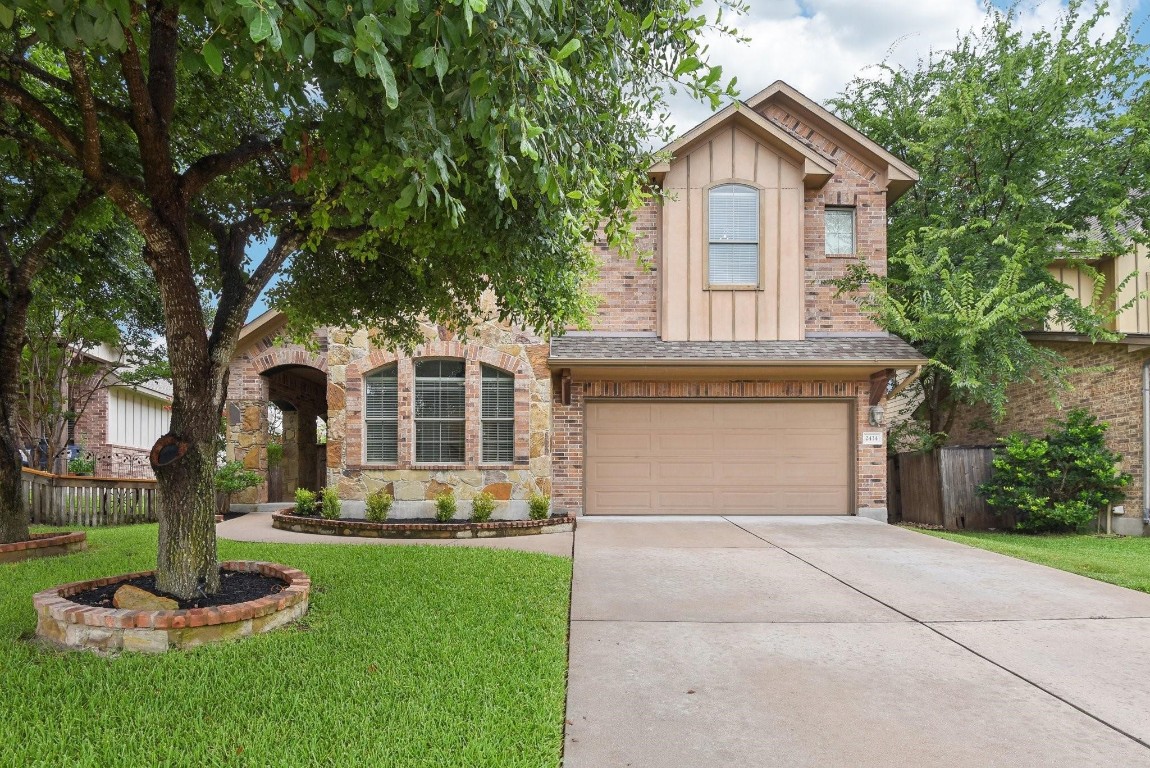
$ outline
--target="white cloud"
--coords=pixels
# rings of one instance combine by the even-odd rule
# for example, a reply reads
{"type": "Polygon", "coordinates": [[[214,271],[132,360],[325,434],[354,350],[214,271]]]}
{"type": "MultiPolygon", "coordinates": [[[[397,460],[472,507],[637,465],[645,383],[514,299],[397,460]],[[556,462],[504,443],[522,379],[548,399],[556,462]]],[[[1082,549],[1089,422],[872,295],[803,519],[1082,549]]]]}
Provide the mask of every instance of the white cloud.
{"type": "MultiPolygon", "coordinates": [[[[986,15],[983,0],[754,0],[749,0],[750,13],[733,22],[751,42],[743,44],[715,36],[708,37],[710,62],[723,66],[725,77],[737,76],[740,94],[745,99],[780,78],[821,103],[838,93],[852,77],[883,61],[907,66],[935,51],[952,48],[959,35],[978,27],[986,15]]],[[[1052,26],[1066,5],[1058,0],[1030,0],[1019,9],[1021,29],[1028,33],[1052,26]]],[[[694,102],[681,93],[671,99],[672,117],[680,133],[709,116],[709,106],[694,102]]],[[[1134,8],[1139,0],[1119,0],[1111,3],[1112,11],[1104,32],[1112,32],[1126,12],[1134,8]]]]}

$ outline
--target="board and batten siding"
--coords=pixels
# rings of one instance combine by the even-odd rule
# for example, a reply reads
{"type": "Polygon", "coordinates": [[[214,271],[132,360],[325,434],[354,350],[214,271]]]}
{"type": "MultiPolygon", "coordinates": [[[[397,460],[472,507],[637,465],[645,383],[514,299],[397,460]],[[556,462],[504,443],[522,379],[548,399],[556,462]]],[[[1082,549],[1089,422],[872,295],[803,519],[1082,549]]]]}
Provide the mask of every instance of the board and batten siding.
{"type": "Polygon", "coordinates": [[[663,243],[661,288],[660,336],[667,340],[798,340],[804,338],[803,291],[804,186],[802,169],[793,161],[735,126],[717,131],[672,162],[663,185],[669,196],[663,208],[663,243]],[[707,279],[707,194],[710,187],[727,182],[751,185],[760,190],[760,272],[758,289],[709,287],[707,279]]]}
{"type": "Polygon", "coordinates": [[[171,417],[167,401],[149,396],[127,388],[113,387],[109,393],[108,426],[108,441],[111,445],[143,449],[150,449],[158,438],[168,431],[171,417]]]}
{"type": "MultiPolygon", "coordinates": [[[[1111,325],[1111,329],[1126,334],[1150,334],[1150,284],[1150,253],[1145,245],[1138,244],[1133,250],[1117,257],[1099,262],[1095,267],[1105,280],[1101,298],[1106,302],[1103,311],[1131,304],[1120,313],[1111,325]]],[[[1083,306],[1088,306],[1093,298],[1094,284],[1092,277],[1072,264],[1057,263],[1049,267],[1051,273],[1065,285],[1069,295],[1078,299],[1083,306]]],[[[1049,321],[1047,330],[1059,332],[1073,332],[1072,327],[1049,321]]]]}

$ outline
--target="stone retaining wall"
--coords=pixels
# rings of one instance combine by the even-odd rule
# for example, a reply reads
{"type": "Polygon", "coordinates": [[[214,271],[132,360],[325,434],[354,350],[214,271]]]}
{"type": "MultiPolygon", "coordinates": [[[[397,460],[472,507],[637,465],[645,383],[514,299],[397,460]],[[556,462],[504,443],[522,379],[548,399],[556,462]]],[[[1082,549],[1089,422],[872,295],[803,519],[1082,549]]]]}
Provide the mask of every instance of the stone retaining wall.
{"type": "Polygon", "coordinates": [[[72,532],[70,533],[34,533],[29,540],[0,545],[0,563],[16,562],[34,558],[64,555],[87,549],[86,532],[72,532]]]}
{"type": "Polygon", "coordinates": [[[571,517],[553,518],[542,520],[508,520],[483,522],[416,523],[394,522],[378,523],[348,519],[333,520],[276,513],[272,517],[274,528],[301,533],[374,538],[409,538],[454,539],[504,537],[539,534],[572,532],[575,526],[575,519],[571,517]]]}
{"type": "Polygon", "coordinates": [[[152,574],[152,571],[121,575],[95,580],[61,585],[36,594],[32,600],[38,617],[36,635],[43,641],[65,649],[105,652],[131,651],[161,653],[171,649],[183,649],[265,633],[295,621],[307,612],[309,606],[310,580],[302,571],[278,564],[249,561],[228,561],[220,564],[223,570],[253,572],[281,579],[289,585],[281,592],[255,600],[225,606],[165,611],[143,611],[86,606],[67,599],[80,592],[152,574]]]}

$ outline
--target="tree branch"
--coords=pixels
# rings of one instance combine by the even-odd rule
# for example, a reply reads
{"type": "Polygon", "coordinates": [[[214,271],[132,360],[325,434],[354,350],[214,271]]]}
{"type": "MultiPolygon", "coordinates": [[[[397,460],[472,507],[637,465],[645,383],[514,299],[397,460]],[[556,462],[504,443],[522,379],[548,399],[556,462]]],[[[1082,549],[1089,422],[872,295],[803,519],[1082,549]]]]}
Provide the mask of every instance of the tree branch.
{"type": "Polygon", "coordinates": [[[179,178],[180,191],[186,203],[190,201],[214,180],[238,169],[258,158],[268,156],[276,150],[278,144],[265,138],[247,137],[244,141],[229,151],[205,156],[193,163],[179,178]]]}
{"type": "MultiPolygon", "coordinates": [[[[8,66],[14,70],[18,70],[43,83],[64,92],[71,90],[71,83],[67,80],[56,76],[36,66],[29,61],[14,55],[7,59],[8,66]]],[[[97,98],[95,102],[100,111],[107,116],[112,117],[130,125],[132,121],[132,115],[130,111],[120,106],[102,99],[97,98]]]]}
{"type": "Polygon", "coordinates": [[[73,157],[80,158],[82,154],[82,143],[74,136],[65,123],[58,118],[48,107],[19,85],[10,81],[0,80],[0,98],[15,107],[35,121],[73,157]]]}
{"type": "Polygon", "coordinates": [[[83,129],[83,140],[82,163],[85,176],[93,183],[98,183],[102,176],[102,169],[100,139],[96,102],[83,53],[76,50],[67,50],[65,56],[72,78],[76,100],[79,104],[83,129]]]}

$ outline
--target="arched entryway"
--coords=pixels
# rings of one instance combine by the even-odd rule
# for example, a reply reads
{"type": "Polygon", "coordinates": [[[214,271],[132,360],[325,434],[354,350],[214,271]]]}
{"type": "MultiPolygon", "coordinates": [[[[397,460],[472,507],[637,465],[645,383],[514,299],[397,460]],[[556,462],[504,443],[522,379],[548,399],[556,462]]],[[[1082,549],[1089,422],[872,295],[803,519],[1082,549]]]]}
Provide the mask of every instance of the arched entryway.
{"type": "MultiPolygon", "coordinates": [[[[327,377],[324,371],[308,365],[287,364],[269,369],[261,374],[267,383],[268,401],[282,412],[282,425],[280,438],[282,449],[279,471],[282,475],[282,482],[269,483],[268,498],[269,502],[290,501],[296,489],[301,488],[317,491],[324,487],[327,478],[325,426],[327,418],[327,377]]],[[[276,471],[269,466],[269,476],[276,471]]]]}

